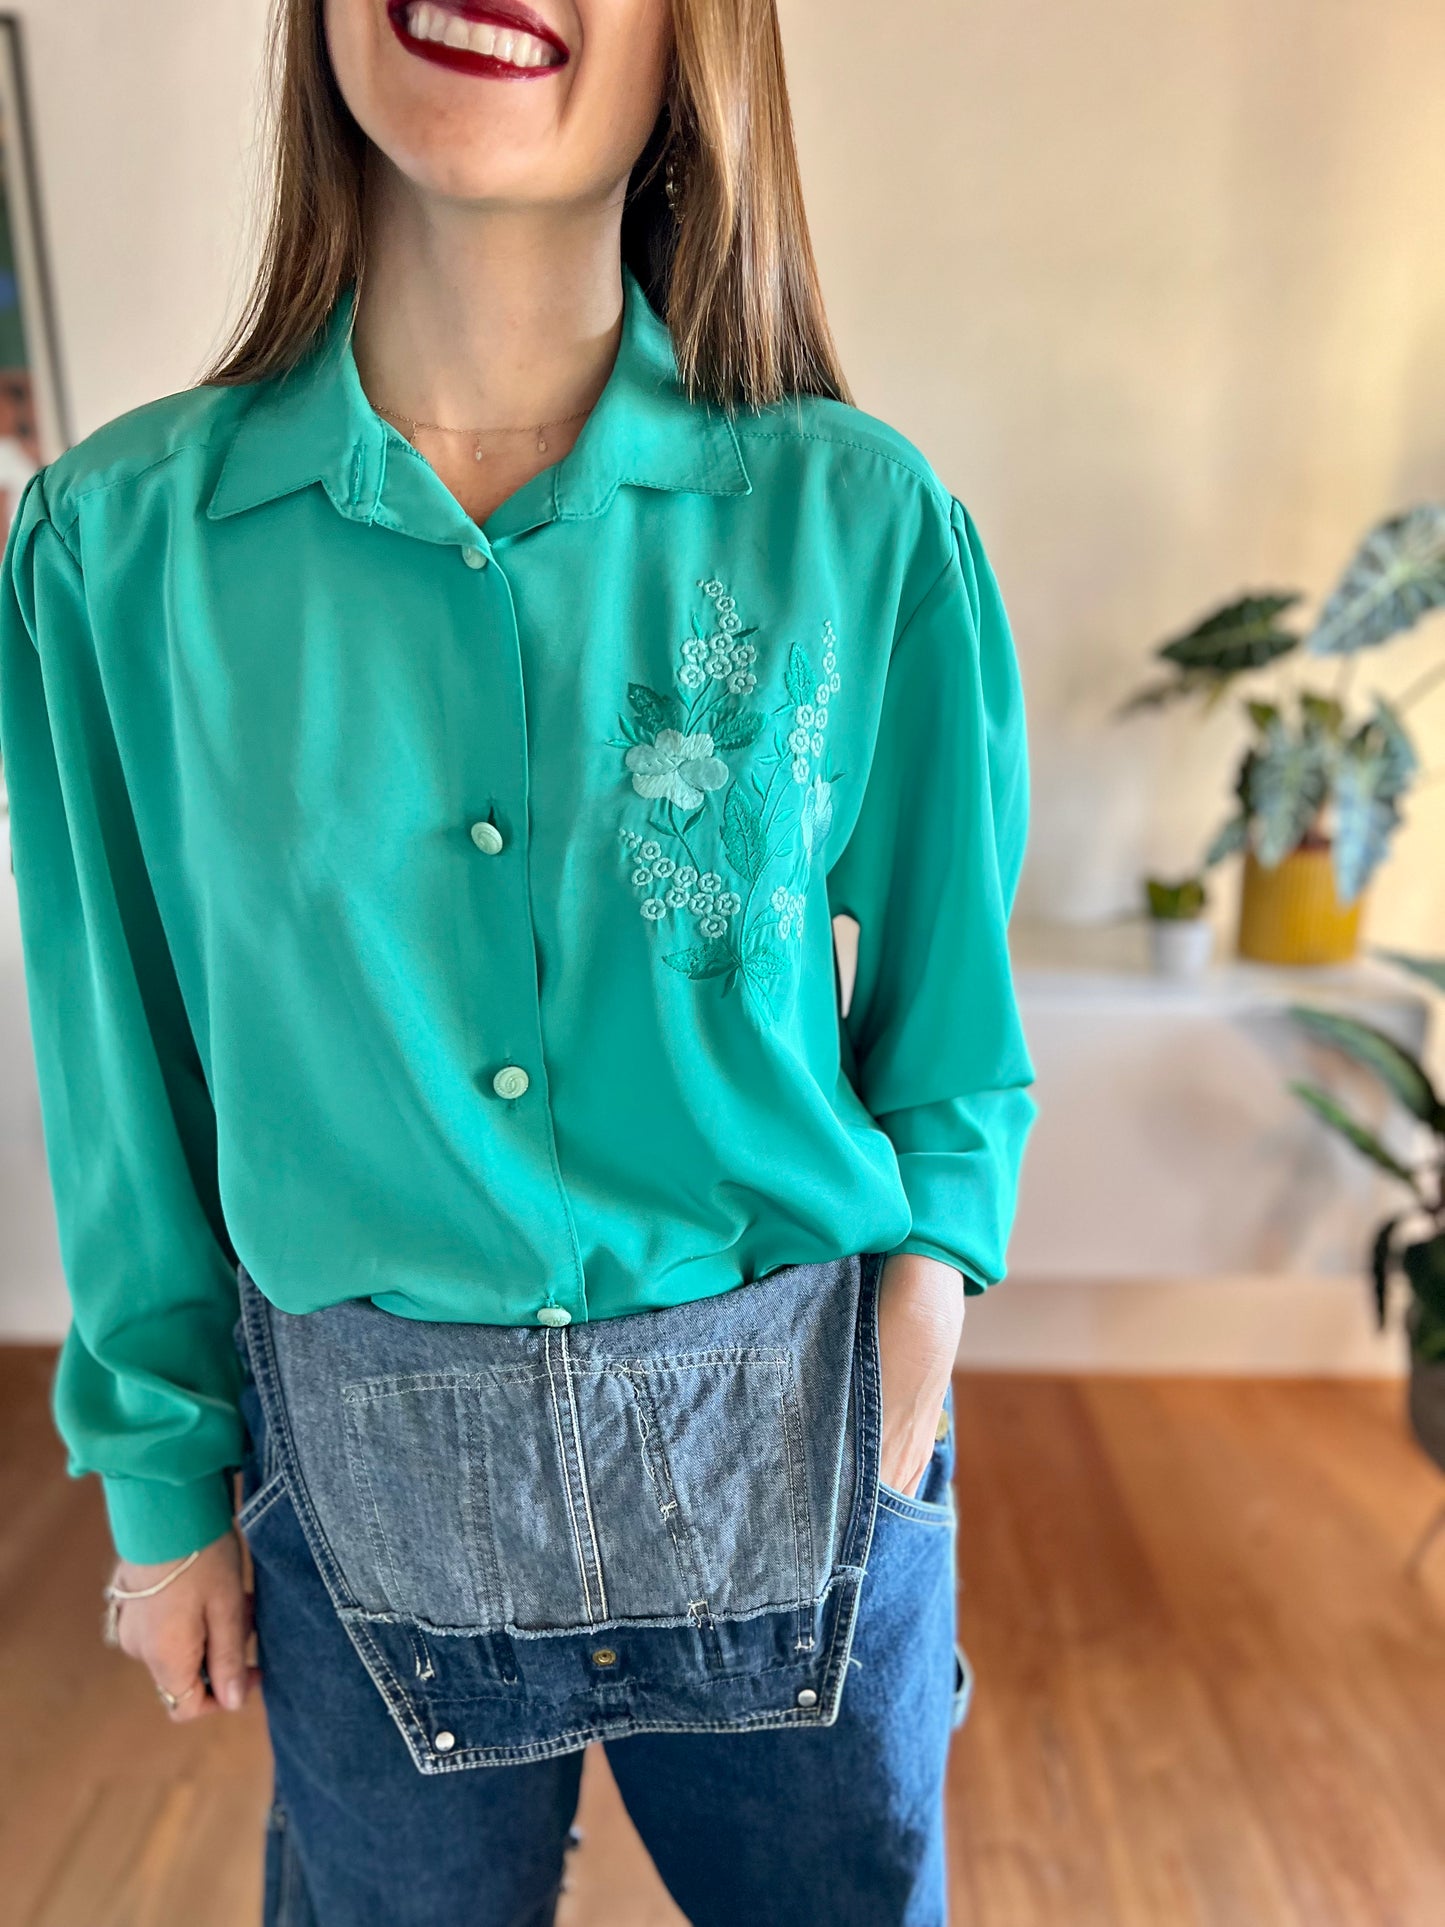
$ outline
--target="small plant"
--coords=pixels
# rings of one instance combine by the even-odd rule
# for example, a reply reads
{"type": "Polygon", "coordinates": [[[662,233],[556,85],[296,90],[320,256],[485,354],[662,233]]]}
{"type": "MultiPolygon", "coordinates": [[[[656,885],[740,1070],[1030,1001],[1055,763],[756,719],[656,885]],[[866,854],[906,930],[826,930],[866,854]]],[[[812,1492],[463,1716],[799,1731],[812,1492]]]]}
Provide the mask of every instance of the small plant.
{"type": "Polygon", "coordinates": [[[1204,881],[1200,876],[1189,876],[1173,883],[1157,877],[1146,878],[1144,883],[1148,915],[1155,921],[1189,921],[1202,916],[1207,906],[1207,893],[1204,881]]]}
{"type": "Polygon", "coordinates": [[[1330,847],[1337,894],[1342,904],[1354,903],[1386,854],[1420,764],[1404,719],[1408,710],[1445,677],[1445,662],[1435,665],[1393,703],[1376,693],[1361,707],[1348,707],[1348,681],[1356,657],[1402,633],[1445,604],[1445,503],[1420,505],[1382,521],[1369,533],[1306,633],[1289,620],[1303,598],[1299,591],[1254,593],[1217,608],[1191,630],[1155,649],[1168,673],[1135,692],[1121,708],[1124,715],[1194,698],[1211,708],[1247,677],[1271,670],[1298,652],[1341,662],[1337,688],[1329,693],[1310,688],[1248,697],[1243,705],[1254,732],[1236,774],[1234,811],[1210,844],[1202,861],[1206,871],[1233,853],[1251,849],[1259,863],[1270,870],[1296,849],[1330,847]]]}
{"type": "MultiPolygon", "coordinates": [[[[1407,1325],[1412,1357],[1418,1367],[1445,1363],[1445,1106],[1417,1057],[1381,1030],[1341,1014],[1297,1005],[1290,1013],[1308,1035],[1339,1050],[1374,1075],[1429,1136],[1429,1149],[1418,1163],[1406,1163],[1317,1084],[1300,1081],[1289,1086],[1311,1111],[1373,1164],[1407,1189],[1409,1203],[1379,1227],[1372,1244],[1370,1271],[1377,1323],[1385,1325],[1390,1279],[1398,1272],[1406,1279],[1412,1296],[1407,1325]]],[[[1391,961],[1445,992],[1445,960],[1421,959],[1394,952],[1383,954],[1391,961]]]]}

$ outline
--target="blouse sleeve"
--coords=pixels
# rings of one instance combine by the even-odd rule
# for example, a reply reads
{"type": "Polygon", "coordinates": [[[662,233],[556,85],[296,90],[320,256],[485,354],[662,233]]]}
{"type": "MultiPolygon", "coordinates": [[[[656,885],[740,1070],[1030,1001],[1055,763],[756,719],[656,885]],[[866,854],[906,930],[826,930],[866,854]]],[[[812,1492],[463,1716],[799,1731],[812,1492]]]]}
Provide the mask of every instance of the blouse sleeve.
{"type": "Polygon", "coordinates": [[[859,923],[857,972],[843,1037],[845,1067],[860,1097],[895,1147],[913,1226],[896,1248],[939,1258],[961,1270],[969,1294],[1002,1279],[1023,1151],[1036,1109],[1029,1090],[1034,1078],[1012,982],[1007,933],[1028,827],[1028,777],[1024,705],[1010,627],[996,581],[967,510],[951,500],[952,555],[894,640],[873,759],[855,827],[829,873],[830,909],[859,923]]]}
{"type": "Polygon", "coordinates": [[[44,468],[27,482],[16,508],[0,569],[0,742],[10,805],[11,848],[45,1143],[72,1315],[53,1388],[54,1411],[72,1475],[99,1472],[119,1555],[141,1563],[178,1557],[227,1531],[233,1512],[228,1468],[240,1463],[239,1366],[231,1340],[238,1294],[216,1190],[214,1114],[145,864],[93,645],[82,568],[47,513],[44,468]]]}

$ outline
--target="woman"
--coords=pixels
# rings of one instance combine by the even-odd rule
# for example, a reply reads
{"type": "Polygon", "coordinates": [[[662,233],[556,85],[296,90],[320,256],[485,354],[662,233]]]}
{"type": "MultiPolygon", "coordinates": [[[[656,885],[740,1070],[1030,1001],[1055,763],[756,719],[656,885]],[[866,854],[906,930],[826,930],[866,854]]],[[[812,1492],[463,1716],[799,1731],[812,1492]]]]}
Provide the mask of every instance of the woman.
{"type": "Polygon", "coordinates": [[[949,1380],[967,1294],[998,1280],[1032,1102],[1004,935],[1026,831],[1024,720],[1008,624],[973,522],[909,442],[849,404],[815,287],[772,0],[282,0],[276,204],[251,305],[209,380],[108,423],[27,486],[5,551],[0,714],[48,1154],[74,1314],[54,1394],[73,1473],[101,1473],[117,1552],[110,1623],[180,1722],[241,1705],[259,1676],[277,1763],[266,1875],[271,1922],[550,1921],[586,1742],[598,1737],[661,1873],[691,1921],[941,1922],[943,1757],[966,1690],[954,1642],[949,1380]],[[855,985],[842,1022],[831,917],[859,925],[855,985]],[[234,1503],[256,1574],[254,1669],[234,1503]]]}

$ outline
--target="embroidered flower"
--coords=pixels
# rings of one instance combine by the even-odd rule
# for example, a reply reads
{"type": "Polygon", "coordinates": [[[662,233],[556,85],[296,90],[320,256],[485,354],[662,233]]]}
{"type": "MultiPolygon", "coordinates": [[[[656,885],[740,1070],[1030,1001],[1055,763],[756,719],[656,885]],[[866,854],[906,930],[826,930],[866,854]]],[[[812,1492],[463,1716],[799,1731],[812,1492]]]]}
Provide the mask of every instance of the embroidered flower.
{"type": "Polygon", "coordinates": [[[675,874],[675,885],[685,891],[690,891],[697,882],[698,874],[696,870],[690,866],[680,866],[675,874]]]}
{"type": "Polygon", "coordinates": [[[723,879],[715,872],[709,871],[704,873],[699,880],[701,890],[715,894],[722,889],[723,879]]]}
{"type": "MultiPolygon", "coordinates": [[[[636,743],[628,750],[625,759],[636,792],[648,798],[665,797],[684,809],[694,809],[703,802],[705,792],[719,789],[727,783],[729,774],[727,764],[713,753],[713,737],[706,731],[685,735],[674,728],[660,729],[652,743],[636,743]]],[[[649,846],[644,843],[641,854],[648,855],[649,846]]],[[[655,844],[651,846],[653,856],[658,852],[655,844]]]]}
{"type": "Polygon", "coordinates": [[[648,887],[653,879],[649,868],[638,867],[632,874],[632,883],[638,887],[648,887]]]}
{"type": "Polygon", "coordinates": [[[724,917],[731,917],[737,915],[741,908],[741,898],[736,892],[724,892],[716,899],[716,909],[718,914],[724,917]]]}
{"type": "Polygon", "coordinates": [[[796,755],[792,765],[794,779],[798,784],[808,783],[812,770],[805,754],[796,755]]]}
{"type": "Polygon", "coordinates": [[[649,897],[641,903],[641,913],[643,917],[651,921],[659,920],[666,915],[666,906],[661,898],[649,897]]]}
{"type": "Polygon", "coordinates": [[[714,914],[705,917],[701,920],[700,927],[703,934],[710,937],[718,937],[726,934],[727,924],[725,919],[714,914]]]}

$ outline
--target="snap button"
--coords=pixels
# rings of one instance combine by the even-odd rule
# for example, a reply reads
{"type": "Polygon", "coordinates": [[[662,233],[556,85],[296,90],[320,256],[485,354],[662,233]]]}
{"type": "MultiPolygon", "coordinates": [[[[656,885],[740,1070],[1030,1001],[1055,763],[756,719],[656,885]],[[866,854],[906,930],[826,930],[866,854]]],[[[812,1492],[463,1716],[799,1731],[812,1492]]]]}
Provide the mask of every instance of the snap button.
{"type": "Polygon", "coordinates": [[[495,825],[489,821],[480,821],[472,825],[470,831],[471,840],[480,851],[487,854],[496,854],[503,848],[503,837],[495,825]]]}
{"type": "Polygon", "coordinates": [[[530,1080],[526,1071],[518,1066],[505,1066],[495,1074],[492,1081],[494,1091],[500,1096],[507,1099],[517,1099],[526,1092],[529,1087],[530,1080]]]}
{"type": "Polygon", "coordinates": [[[617,1653],[611,1648],[601,1648],[594,1651],[592,1655],[593,1662],[600,1667],[611,1667],[617,1663],[617,1653]]]}
{"type": "Polygon", "coordinates": [[[462,556],[466,566],[473,570],[479,570],[485,567],[487,563],[487,557],[483,551],[474,547],[467,546],[462,549],[462,556]]]}
{"type": "Polygon", "coordinates": [[[455,1736],[451,1731],[443,1730],[435,1735],[433,1744],[436,1751],[444,1753],[453,1749],[456,1743],[455,1736]]]}
{"type": "Polygon", "coordinates": [[[946,1438],[949,1428],[949,1422],[947,1410],[940,1413],[935,1432],[935,1441],[940,1442],[946,1438]]]}
{"type": "Polygon", "coordinates": [[[547,1305],[540,1308],[537,1314],[538,1322],[547,1327],[562,1327],[571,1323],[571,1313],[563,1306],[547,1305]]]}
{"type": "Polygon", "coordinates": [[[816,1705],[818,1700],[818,1693],[812,1688],[802,1688],[796,1696],[796,1704],[801,1708],[810,1708],[816,1705]]]}

